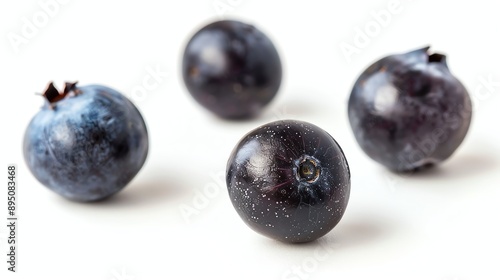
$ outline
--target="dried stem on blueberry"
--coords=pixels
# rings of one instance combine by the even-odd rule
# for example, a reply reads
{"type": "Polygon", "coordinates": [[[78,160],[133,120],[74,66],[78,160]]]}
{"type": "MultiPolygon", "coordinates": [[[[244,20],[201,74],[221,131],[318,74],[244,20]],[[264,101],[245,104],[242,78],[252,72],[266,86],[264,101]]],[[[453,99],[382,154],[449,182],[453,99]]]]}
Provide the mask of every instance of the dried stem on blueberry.
{"type": "Polygon", "coordinates": [[[76,88],[76,84],[79,82],[75,82],[71,83],[67,82],[66,81],[65,86],[63,93],[65,95],[69,94],[71,92],[75,92],[73,93],[78,94],[81,92],[76,88]]]}
{"type": "Polygon", "coordinates": [[[61,92],[59,92],[52,82],[50,82],[43,94],[42,94],[50,104],[52,106],[57,102],[63,99],[69,94],[72,92],[75,94],[79,94],[79,90],[76,87],[77,82],[71,83],[67,82],[66,81],[64,90],[61,92]]]}
{"type": "Polygon", "coordinates": [[[441,54],[437,53],[432,53],[434,54],[430,54],[428,58],[428,62],[433,63],[431,62],[444,63],[446,62],[446,55],[441,54]]]}
{"type": "Polygon", "coordinates": [[[50,103],[54,103],[64,98],[55,87],[53,83],[54,82],[50,82],[47,88],[44,92],[43,95],[49,102],[50,103]]]}

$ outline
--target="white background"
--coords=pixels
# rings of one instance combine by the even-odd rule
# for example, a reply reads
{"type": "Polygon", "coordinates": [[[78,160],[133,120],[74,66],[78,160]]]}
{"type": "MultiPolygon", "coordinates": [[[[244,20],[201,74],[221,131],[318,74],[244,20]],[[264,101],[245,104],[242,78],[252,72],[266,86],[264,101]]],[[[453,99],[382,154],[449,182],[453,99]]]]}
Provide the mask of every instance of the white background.
{"type": "Polygon", "coordinates": [[[498,126],[500,99],[500,51],[498,10],[492,1],[401,1],[384,23],[376,23],[373,16],[386,9],[391,1],[274,1],[252,0],[148,1],[94,1],[69,0],[56,6],[44,22],[44,10],[38,1],[2,1],[0,5],[1,165],[6,182],[8,164],[17,163],[19,195],[18,274],[7,272],[6,255],[6,187],[1,188],[0,279],[81,279],[106,280],[187,279],[394,279],[461,280],[500,279],[500,246],[500,159],[498,126]],[[344,149],[352,171],[352,193],[345,216],[335,229],[319,241],[301,245],[288,245],[265,238],[247,228],[232,208],[223,179],[227,159],[233,147],[246,132],[262,124],[282,118],[312,122],[330,132],[344,149]],[[469,90],[475,104],[473,121],[467,138],[451,159],[432,171],[407,178],[389,172],[364,155],[352,136],[346,113],[348,96],[358,74],[373,61],[388,54],[409,51],[430,44],[434,50],[447,54],[450,68],[469,90]],[[66,81],[79,80],[81,85],[96,83],[113,87],[130,97],[142,111],[150,132],[150,154],[143,169],[127,188],[111,199],[101,203],[85,204],[68,201],[49,191],[34,179],[24,163],[21,146],[24,129],[44,102],[34,92],[41,92],[52,79],[59,87],[66,81]],[[220,18],[218,14],[254,24],[274,41],[283,61],[284,77],[279,95],[259,118],[245,122],[230,122],[217,119],[197,105],[185,90],[180,72],[182,50],[190,36],[202,25],[220,18]],[[142,82],[154,69],[161,72],[154,87],[139,94],[142,82]],[[348,44],[356,48],[356,53],[346,57],[340,46],[348,44]],[[36,29],[23,35],[27,22],[36,23],[36,29]],[[359,32],[372,31],[364,41],[359,32]],[[485,87],[486,80],[494,81],[493,86],[485,87]]]}

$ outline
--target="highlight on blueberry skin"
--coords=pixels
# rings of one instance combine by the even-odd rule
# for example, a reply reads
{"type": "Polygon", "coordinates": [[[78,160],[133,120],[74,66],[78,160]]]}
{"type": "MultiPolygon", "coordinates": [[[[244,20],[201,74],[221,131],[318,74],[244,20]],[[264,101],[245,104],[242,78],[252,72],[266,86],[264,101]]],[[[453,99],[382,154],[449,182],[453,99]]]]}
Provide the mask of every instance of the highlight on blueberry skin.
{"type": "Polygon", "coordinates": [[[249,227],[263,235],[280,241],[293,243],[310,242],[323,236],[334,228],[341,219],[346,209],[350,192],[350,170],[342,149],[326,131],[310,123],[292,120],[284,120],[270,123],[253,130],[243,137],[234,149],[227,163],[226,181],[231,201],[238,214],[249,227]]]}
{"type": "Polygon", "coordinates": [[[246,119],[254,117],[260,113],[263,109],[276,95],[280,87],[282,76],[282,67],[280,58],[276,49],[270,39],[255,27],[238,21],[224,20],[211,23],[199,30],[189,41],[183,54],[182,73],[185,84],[189,92],[198,103],[221,118],[230,119],[246,119]]]}
{"type": "Polygon", "coordinates": [[[23,150],[25,160],[31,172],[43,185],[67,199],[85,202],[101,200],[110,196],[121,190],[132,180],[142,167],[146,159],[148,151],[148,134],[145,123],[139,111],[125,96],[113,89],[100,85],[77,86],[76,83],[66,83],[64,90],[60,93],[51,82],[43,95],[47,101],[39,112],[33,117],[26,130],[24,137],[23,150]]]}
{"type": "Polygon", "coordinates": [[[429,46],[406,53],[387,56],[374,63],[363,72],[355,83],[351,93],[348,105],[349,120],[356,139],[363,150],[369,157],[396,172],[410,172],[433,166],[449,158],[464,140],[470,125],[472,114],[471,99],[465,87],[450,71],[447,65],[445,55],[429,52],[429,46]]]}

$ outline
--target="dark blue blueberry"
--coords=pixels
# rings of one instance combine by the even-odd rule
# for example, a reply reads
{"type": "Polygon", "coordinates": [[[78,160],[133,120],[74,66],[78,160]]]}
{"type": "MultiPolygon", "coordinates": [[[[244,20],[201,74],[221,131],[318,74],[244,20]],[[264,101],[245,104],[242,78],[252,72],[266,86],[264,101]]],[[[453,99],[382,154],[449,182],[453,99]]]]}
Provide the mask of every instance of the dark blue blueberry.
{"type": "Polygon", "coordinates": [[[281,241],[295,243],[312,241],[326,234],[341,220],[348,202],[350,191],[350,173],[347,161],[339,145],[329,134],[317,126],[301,121],[286,120],[269,123],[252,131],[242,138],[231,154],[227,167],[227,185],[231,201],[239,215],[249,227],[264,235],[281,241]]]}
{"type": "Polygon", "coordinates": [[[104,199],[118,192],[128,184],[140,170],[146,159],[148,151],[148,135],[145,123],[137,108],[125,97],[115,90],[99,85],[92,85],[80,87],[75,84],[67,84],[64,92],[59,93],[51,83],[44,94],[48,101],[31,121],[25,133],[23,150],[26,162],[33,175],[45,186],[66,198],[78,201],[94,201],[104,199]]]}
{"type": "Polygon", "coordinates": [[[417,170],[437,164],[450,157],[462,142],[469,128],[472,113],[471,102],[468,92],[458,79],[451,74],[446,63],[446,56],[439,54],[430,54],[427,47],[403,54],[393,55],[381,59],[373,64],[363,72],[354,85],[348,104],[348,114],[351,126],[357,141],[366,154],[376,161],[395,171],[405,172],[417,170]]]}
{"type": "Polygon", "coordinates": [[[279,56],[273,44],[267,36],[252,26],[241,22],[224,20],[212,23],[199,30],[190,40],[185,49],[183,60],[182,72],[185,83],[189,92],[200,104],[220,117],[230,119],[251,118],[258,114],[275,96],[280,86],[282,75],[282,68],[279,56]]]}

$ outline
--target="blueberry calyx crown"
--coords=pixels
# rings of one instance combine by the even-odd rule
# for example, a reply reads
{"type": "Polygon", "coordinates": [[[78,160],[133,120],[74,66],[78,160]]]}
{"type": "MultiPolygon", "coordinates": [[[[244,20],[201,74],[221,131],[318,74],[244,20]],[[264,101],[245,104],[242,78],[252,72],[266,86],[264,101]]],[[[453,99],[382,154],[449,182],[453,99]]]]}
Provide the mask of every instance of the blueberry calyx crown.
{"type": "Polygon", "coordinates": [[[445,65],[446,66],[447,65],[446,60],[446,55],[443,54],[430,52],[430,46],[427,46],[420,49],[418,49],[415,51],[413,52],[422,52],[426,54],[428,63],[440,63],[445,65]]]}
{"type": "Polygon", "coordinates": [[[304,157],[299,161],[296,175],[299,181],[305,181],[309,183],[312,183],[316,181],[320,175],[320,171],[321,169],[319,165],[318,167],[318,162],[313,158],[309,157],[305,156],[307,157],[304,157]]]}
{"type": "Polygon", "coordinates": [[[446,61],[446,55],[441,54],[437,53],[431,53],[433,54],[428,54],[428,62],[431,63],[436,63],[434,62],[441,63],[445,63],[446,61]]]}
{"type": "Polygon", "coordinates": [[[66,82],[65,85],[63,92],[59,92],[52,82],[50,82],[43,94],[42,94],[50,104],[53,104],[65,98],[68,94],[72,93],[76,95],[80,93],[76,86],[77,82],[69,83],[71,82],[66,82]]]}

